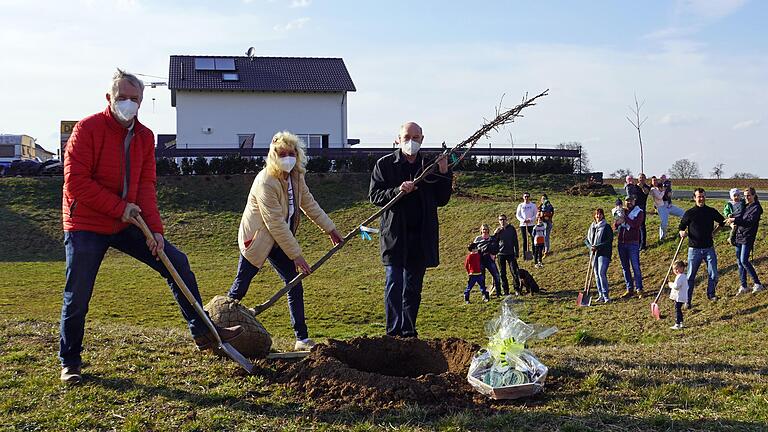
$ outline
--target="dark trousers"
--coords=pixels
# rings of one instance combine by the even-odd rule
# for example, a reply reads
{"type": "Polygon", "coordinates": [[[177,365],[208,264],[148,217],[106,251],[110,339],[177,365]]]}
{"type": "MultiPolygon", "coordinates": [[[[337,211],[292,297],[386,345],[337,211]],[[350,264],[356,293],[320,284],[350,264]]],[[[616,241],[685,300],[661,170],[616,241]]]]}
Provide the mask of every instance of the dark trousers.
{"type": "Polygon", "coordinates": [[[481,255],[481,264],[483,273],[482,274],[483,282],[485,282],[485,271],[488,270],[492,277],[493,283],[498,293],[500,283],[499,276],[499,272],[495,260],[489,255],[481,255]]]}
{"type": "Polygon", "coordinates": [[[464,297],[465,301],[469,301],[469,296],[472,288],[477,284],[484,298],[488,298],[488,293],[486,289],[484,278],[480,273],[475,275],[469,275],[468,278],[467,286],[464,292],[464,297]]]}
{"type": "MultiPolygon", "coordinates": [[[[145,237],[137,227],[131,226],[117,233],[108,235],[85,231],[77,231],[65,232],[64,239],[66,262],[66,281],[63,297],[60,326],[60,342],[59,359],[63,367],[78,366],[82,363],[81,355],[85,321],[98,270],[107,250],[112,247],[146,264],[165,278],[177,302],[193,336],[199,336],[209,333],[208,328],[173,280],[171,275],[162,263],[153,256],[146,244],[145,237]]],[[[164,251],[198,303],[202,303],[195,277],[191,270],[186,255],[166,240],[164,244],[164,251]]]]}
{"type": "MultiPolygon", "coordinates": [[[[520,286],[519,269],[516,257],[513,255],[499,254],[497,256],[498,262],[498,266],[500,270],[500,277],[504,295],[509,295],[509,284],[507,276],[507,266],[508,266],[513,277],[514,290],[519,293],[521,289],[520,286]]],[[[496,289],[496,294],[500,296],[500,290],[497,284],[496,289]]]]}
{"type": "MultiPolygon", "coordinates": [[[[305,319],[305,315],[303,293],[303,287],[300,282],[287,293],[288,306],[291,324],[294,330],[295,337],[299,340],[308,338],[308,331],[305,319]]],[[[239,260],[237,274],[229,291],[228,296],[235,299],[240,300],[246,295],[252,280],[260,269],[251,264],[241,253],[239,260]]],[[[283,281],[287,284],[298,274],[294,263],[276,244],[270,252],[267,259],[283,281]]]]}
{"type": "Polygon", "coordinates": [[[542,263],[544,247],[543,243],[538,245],[533,245],[534,262],[539,264],[542,263]]]}
{"type": "Polygon", "coordinates": [[[684,302],[677,302],[676,300],[675,304],[676,322],[676,324],[682,324],[683,322],[683,315],[682,308],[684,304],[684,302]]]}
{"type": "Polygon", "coordinates": [[[385,291],[384,295],[386,326],[386,332],[388,336],[417,337],[416,322],[421,299],[423,280],[426,269],[423,265],[408,265],[404,266],[385,266],[386,276],[385,291]]]}
{"type": "Polygon", "coordinates": [[[521,237],[522,249],[524,256],[525,261],[525,253],[533,249],[533,226],[520,226],[521,237]],[[531,248],[529,250],[528,240],[530,238],[531,248]]]}

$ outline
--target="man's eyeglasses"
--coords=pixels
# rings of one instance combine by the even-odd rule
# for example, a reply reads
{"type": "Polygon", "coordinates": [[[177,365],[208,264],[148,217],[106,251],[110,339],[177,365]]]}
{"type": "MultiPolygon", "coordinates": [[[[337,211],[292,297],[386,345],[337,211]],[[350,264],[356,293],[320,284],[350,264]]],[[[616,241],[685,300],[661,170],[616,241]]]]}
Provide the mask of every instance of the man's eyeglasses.
{"type": "Polygon", "coordinates": [[[501,221],[505,221],[508,219],[504,218],[500,218],[497,220],[501,221]]]}

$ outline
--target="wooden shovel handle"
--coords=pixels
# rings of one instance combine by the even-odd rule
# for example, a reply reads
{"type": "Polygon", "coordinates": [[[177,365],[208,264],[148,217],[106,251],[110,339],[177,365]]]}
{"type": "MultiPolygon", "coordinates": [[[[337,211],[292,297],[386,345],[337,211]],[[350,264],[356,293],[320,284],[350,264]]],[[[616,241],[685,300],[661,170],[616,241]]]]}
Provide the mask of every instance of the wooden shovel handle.
{"type": "Polygon", "coordinates": [[[685,238],[681,237],[674,255],[670,264],[670,266],[662,283],[658,293],[653,303],[657,303],[661,295],[668,280],[670,274],[674,266],[677,257],[682,245],[684,239],[685,238]]]}

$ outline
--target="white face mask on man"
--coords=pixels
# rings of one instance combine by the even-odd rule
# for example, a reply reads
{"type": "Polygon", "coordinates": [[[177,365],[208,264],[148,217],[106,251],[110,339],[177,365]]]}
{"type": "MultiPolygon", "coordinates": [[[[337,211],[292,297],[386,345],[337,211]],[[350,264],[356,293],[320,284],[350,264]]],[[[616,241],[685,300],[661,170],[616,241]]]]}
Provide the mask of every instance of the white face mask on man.
{"type": "Polygon", "coordinates": [[[281,157],[278,159],[278,163],[281,170],[287,173],[291,171],[295,165],[296,163],[296,157],[292,156],[284,156],[286,157],[281,157]]]}
{"type": "Polygon", "coordinates": [[[114,103],[113,108],[114,113],[120,121],[127,122],[131,121],[136,115],[140,106],[135,102],[131,100],[127,99],[128,100],[119,100],[114,103]]]}
{"type": "Polygon", "coordinates": [[[415,156],[416,154],[420,149],[421,143],[418,142],[414,140],[409,140],[402,143],[402,151],[406,154],[410,156],[415,156]]]}

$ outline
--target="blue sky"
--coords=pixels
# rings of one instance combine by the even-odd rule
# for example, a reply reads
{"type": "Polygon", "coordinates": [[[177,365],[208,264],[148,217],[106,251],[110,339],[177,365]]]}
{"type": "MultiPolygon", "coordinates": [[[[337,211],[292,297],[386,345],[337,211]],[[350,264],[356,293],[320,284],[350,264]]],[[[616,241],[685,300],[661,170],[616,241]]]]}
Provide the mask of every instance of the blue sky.
{"type": "MultiPolygon", "coordinates": [[[[0,0],[0,47],[3,57],[0,73],[0,133],[27,133],[48,149],[57,148],[59,120],[76,120],[104,108],[105,87],[115,66],[146,75],[167,76],[169,55],[178,54],[241,55],[251,45],[258,55],[343,57],[358,90],[349,96],[349,136],[374,144],[390,144],[400,123],[410,119],[422,123],[428,143],[457,142],[473,133],[501,100],[510,107],[524,96],[550,88],[550,94],[511,126],[490,137],[494,146],[510,145],[510,132],[517,145],[554,146],[561,142],[582,141],[595,169],[609,173],[618,168],[640,169],[637,135],[626,119],[635,93],[645,104],[641,113],[649,118],[643,128],[646,173],[663,174],[677,158],[696,160],[705,176],[716,163],[725,163],[726,177],[741,170],[768,177],[763,148],[768,134],[768,30],[768,2],[752,0],[606,1],[504,1],[494,2],[410,1],[232,0],[215,1],[83,0],[62,1],[0,0]]],[[[147,89],[139,117],[157,133],[175,133],[175,116],[167,88],[147,89]]]]}

